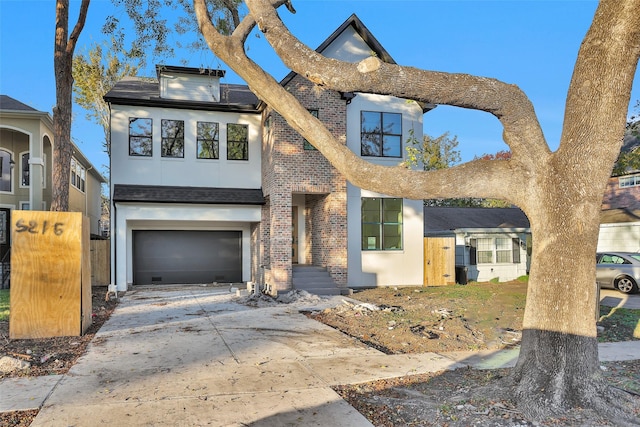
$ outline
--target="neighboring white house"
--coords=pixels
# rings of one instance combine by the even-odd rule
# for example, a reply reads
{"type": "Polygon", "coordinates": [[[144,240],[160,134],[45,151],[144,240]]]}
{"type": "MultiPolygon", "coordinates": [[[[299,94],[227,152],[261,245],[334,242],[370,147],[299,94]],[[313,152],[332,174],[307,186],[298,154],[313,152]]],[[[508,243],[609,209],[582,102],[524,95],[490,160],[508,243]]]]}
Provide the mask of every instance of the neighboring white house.
{"type": "MultiPolygon", "coordinates": [[[[225,71],[158,65],[156,82],[130,77],[118,83],[104,98],[110,104],[111,118],[112,278],[120,291],[133,285],[175,283],[246,282],[268,283],[272,292],[297,287],[294,277],[304,265],[321,268],[336,288],[423,284],[423,202],[394,198],[366,191],[349,184],[326,159],[286,123],[274,110],[260,102],[247,86],[220,83],[225,71]]],[[[396,165],[405,158],[405,145],[411,133],[422,140],[422,116],[429,108],[403,99],[359,93],[342,93],[321,89],[292,72],[280,83],[356,153],[378,164],[396,165]]],[[[356,62],[375,53],[382,61],[394,61],[357,17],[352,14],[317,50],[326,56],[356,62]]]]}
{"type": "Polygon", "coordinates": [[[430,207],[424,206],[425,233],[425,238],[440,237],[449,237],[454,238],[456,274],[460,274],[461,268],[466,274],[466,280],[457,279],[458,282],[469,280],[481,282],[497,279],[501,281],[509,281],[528,274],[530,260],[528,248],[532,244],[528,218],[519,208],[475,208],[453,207],[430,207]]]}

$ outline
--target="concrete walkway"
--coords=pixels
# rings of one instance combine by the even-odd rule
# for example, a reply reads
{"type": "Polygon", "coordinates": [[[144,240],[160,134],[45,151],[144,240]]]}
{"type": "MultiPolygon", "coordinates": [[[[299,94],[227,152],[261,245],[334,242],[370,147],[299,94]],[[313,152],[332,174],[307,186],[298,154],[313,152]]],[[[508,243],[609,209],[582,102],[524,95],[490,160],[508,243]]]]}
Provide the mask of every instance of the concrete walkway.
{"type": "MultiPolygon", "coordinates": [[[[191,286],[178,288],[146,289],[127,293],[114,313],[97,334],[85,353],[67,375],[26,379],[8,379],[0,382],[0,411],[43,407],[31,426],[199,426],[371,426],[369,422],[335,393],[329,386],[463,367],[490,368],[514,366],[519,350],[406,355],[385,355],[299,313],[303,309],[319,309],[338,304],[343,297],[255,307],[237,304],[227,289],[191,286]]],[[[602,361],[640,358],[640,341],[600,345],[600,357],[602,361]]]]}

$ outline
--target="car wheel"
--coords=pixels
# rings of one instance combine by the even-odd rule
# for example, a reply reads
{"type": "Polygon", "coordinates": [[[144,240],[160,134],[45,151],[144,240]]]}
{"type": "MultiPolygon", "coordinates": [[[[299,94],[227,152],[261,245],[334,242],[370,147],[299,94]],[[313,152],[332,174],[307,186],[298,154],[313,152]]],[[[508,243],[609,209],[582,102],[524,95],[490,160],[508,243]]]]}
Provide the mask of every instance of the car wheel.
{"type": "Polygon", "coordinates": [[[616,288],[620,291],[627,294],[634,293],[638,292],[638,287],[635,281],[631,277],[625,276],[616,280],[616,288]]]}

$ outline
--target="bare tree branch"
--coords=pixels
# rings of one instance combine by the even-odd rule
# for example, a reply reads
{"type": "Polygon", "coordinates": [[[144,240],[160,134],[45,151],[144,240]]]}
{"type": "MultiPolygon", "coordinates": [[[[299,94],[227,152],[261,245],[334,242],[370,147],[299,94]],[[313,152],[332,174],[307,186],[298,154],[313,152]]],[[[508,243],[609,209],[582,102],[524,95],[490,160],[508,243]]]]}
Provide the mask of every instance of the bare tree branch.
{"type": "Polygon", "coordinates": [[[79,13],[78,19],[75,25],[67,44],[66,51],[68,55],[73,55],[77,41],[84,26],[85,25],[88,8],[89,8],[90,0],[82,0],[79,13]]]}

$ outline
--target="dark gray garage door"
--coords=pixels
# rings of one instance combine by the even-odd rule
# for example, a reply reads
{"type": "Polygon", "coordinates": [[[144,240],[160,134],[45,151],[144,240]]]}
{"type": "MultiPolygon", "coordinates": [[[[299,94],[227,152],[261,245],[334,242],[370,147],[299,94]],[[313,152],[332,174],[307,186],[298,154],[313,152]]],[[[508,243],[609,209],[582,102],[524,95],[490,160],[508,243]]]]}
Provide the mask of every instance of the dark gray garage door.
{"type": "Polygon", "coordinates": [[[177,231],[155,230],[139,230],[133,232],[133,248],[134,256],[133,260],[134,280],[134,285],[161,284],[178,284],[224,282],[242,282],[241,231],[177,231]]]}

